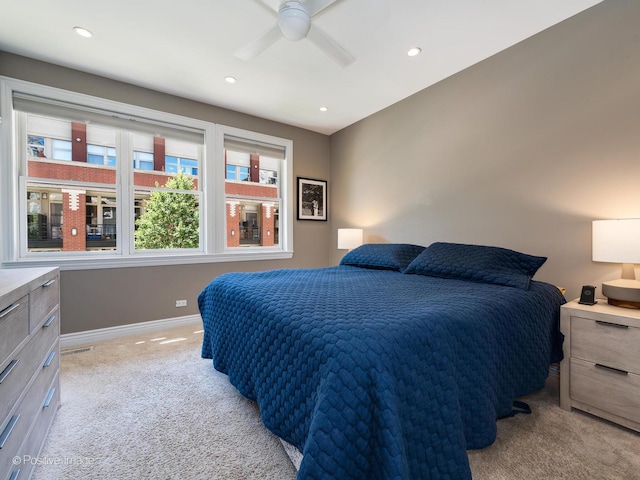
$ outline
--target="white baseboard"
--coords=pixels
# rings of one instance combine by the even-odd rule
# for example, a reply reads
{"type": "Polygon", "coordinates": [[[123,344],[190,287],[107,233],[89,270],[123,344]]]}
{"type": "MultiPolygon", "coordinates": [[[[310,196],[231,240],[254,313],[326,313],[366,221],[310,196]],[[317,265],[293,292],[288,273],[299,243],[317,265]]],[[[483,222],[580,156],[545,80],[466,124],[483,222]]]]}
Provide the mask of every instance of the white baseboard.
{"type": "Polygon", "coordinates": [[[145,322],[112,327],[60,335],[60,348],[63,349],[128,336],[160,331],[189,325],[202,324],[202,320],[199,314],[186,316],[145,322]]]}

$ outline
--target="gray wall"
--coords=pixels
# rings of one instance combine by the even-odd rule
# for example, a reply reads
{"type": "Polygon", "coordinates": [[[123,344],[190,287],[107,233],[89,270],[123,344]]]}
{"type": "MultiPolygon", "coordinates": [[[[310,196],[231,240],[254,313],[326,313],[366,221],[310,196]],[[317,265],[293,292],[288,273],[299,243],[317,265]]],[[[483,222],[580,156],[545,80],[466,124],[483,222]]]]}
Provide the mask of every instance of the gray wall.
{"type": "MultiPolygon", "coordinates": [[[[601,285],[602,280],[618,278],[620,265],[591,262],[591,220],[640,216],[640,3],[636,0],[608,0],[333,135],[331,144],[332,214],[331,242],[335,242],[337,227],[364,227],[366,241],[430,243],[434,240],[498,245],[549,258],[535,278],[567,287],[567,298],[577,297],[583,284],[601,285]]],[[[333,251],[333,263],[345,252],[333,251]]]]}
{"type": "MultiPolygon", "coordinates": [[[[196,302],[197,295],[212,278],[228,271],[251,271],[278,268],[300,268],[326,266],[330,259],[329,244],[330,234],[328,222],[294,221],[294,257],[290,260],[223,263],[211,263],[194,265],[123,268],[70,271],[63,271],[61,275],[61,324],[62,334],[194,314],[198,313],[196,302]],[[175,308],[176,299],[188,299],[187,308],[175,308]]],[[[161,93],[77,71],[6,53],[0,51],[0,75],[15,78],[154,109],[290,139],[294,142],[294,176],[328,179],[330,171],[330,140],[328,136],[161,93]]]]}
{"type": "Polygon", "coordinates": [[[535,278],[568,287],[567,298],[576,297],[582,284],[595,284],[619,276],[619,266],[591,262],[590,220],[640,216],[640,6],[638,0],[609,0],[329,137],[319,134],[44,63],[0,52],[0,74],[294,140],[295,175],[329,179],[330,222],[294,222],[295,254],[291,261],[245,262],[159,267],[66,271],[62,273],[62,332],[67,333],[197,313],[195,297],[210,279],[226,271],[245,271],[287,267],[315,267],[336,263],[345,252],[335,250],[337,227],[364,226],[366,241],[430,243],[437,240],[498,245],[550,258],[535,278]],[[176,310],[174,300],[186,297],[189,307],[176,310]]]}

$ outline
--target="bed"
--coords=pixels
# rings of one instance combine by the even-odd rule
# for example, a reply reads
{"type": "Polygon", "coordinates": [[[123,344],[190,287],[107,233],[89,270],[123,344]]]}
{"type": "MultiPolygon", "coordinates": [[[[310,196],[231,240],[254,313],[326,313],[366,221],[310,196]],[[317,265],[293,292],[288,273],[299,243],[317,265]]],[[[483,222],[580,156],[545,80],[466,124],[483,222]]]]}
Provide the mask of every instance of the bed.
{"type": "Polygon", "coordinates": [[[288,269],[249,273],[228,273],[215,278],[197,297],[204,327],[202,358],[212,359],[214,367],[225,374],[241,394],[257,402],[265,427],[303,453],[297,479],[471,479],[466,450],[484,448],[496,439],[496,419],[511,414],[514,399],[544,387],[550,364],[561,359],[562,336],[558,328],[560,305],[566,301],[556,286],[531,279],[546,259],[498,247],[437,242],[427,247],[405,244],[366,244],[348,253],[338,266],[312,269],[288,269]]]}

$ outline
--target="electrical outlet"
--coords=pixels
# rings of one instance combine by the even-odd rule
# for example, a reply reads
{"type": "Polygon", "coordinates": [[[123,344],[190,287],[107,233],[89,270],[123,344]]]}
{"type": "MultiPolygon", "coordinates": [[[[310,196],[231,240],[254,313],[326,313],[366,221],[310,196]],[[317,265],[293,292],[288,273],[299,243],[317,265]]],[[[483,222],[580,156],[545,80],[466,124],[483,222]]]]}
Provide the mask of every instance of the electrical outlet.
{"type": "Polygon", "coordinates": [[[175,306],[178,307],[183,307],[187,306],[187,300],[176,300],[175,306]]]}

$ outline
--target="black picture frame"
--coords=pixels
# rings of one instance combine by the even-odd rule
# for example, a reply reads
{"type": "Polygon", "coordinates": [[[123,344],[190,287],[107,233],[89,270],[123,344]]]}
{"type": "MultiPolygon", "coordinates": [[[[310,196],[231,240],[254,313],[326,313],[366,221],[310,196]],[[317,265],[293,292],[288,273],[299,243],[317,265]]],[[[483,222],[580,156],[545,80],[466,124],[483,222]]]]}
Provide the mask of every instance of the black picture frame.
{"type": "Polygon", "coordinates": [[[297,199],[297,220],[327,221],[327,181],[316,179],[297,177],[298,192],[297,199]]]}

